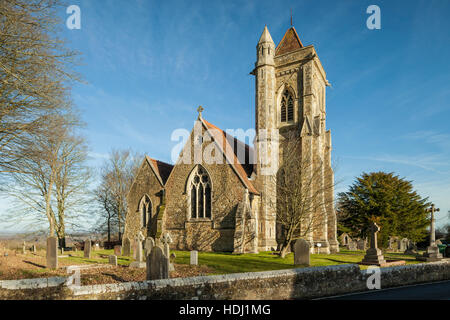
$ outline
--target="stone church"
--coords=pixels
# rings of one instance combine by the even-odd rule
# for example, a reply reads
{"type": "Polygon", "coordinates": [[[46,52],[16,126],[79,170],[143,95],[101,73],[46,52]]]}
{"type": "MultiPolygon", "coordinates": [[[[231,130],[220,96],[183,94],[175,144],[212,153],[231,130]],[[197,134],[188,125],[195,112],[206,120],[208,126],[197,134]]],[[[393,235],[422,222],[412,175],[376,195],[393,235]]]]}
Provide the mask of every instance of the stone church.
{"type": "MultiPolygon", "coordinates": [[[[255,78],[255,136],[253,148],[204,119],[201,106],[196,122],[174,166],[146,156],[127,196],[128,209],[123,239],[127,238],[133,242],[140,230],[144,236],[158,239],[167,232],[172,238],[171,248],[181,250],[218,251],[240,253],[276,250],[283,239],[283,229],[277,222],[277,187],[276,182],[277,169],[283,162],[283,153],[278,147],[278,139],[282,139],[286,132],[296,132],[303,151],[298,160],[308,152],[314,160],[310,166],[320,168],[321,180],[333,183],[334,175],[331,166],[331,133],[325,130],[325,95],[328,84],[325,72],[313,45],[304,46],[294,27],[289,28],[276,47],[266,26],[256,46],[256,61],[254,70],[250,72],[255,78]],[[206,161],[202,154],[209,154],[215,161],[206,161]],[[269,165],[273,170],[266,170],[269,165]]],[[[309,230],[304,238],[311,243],[311,250],[327,253],[338,251],[336,216],[333,205],[334,189],[322,190],[319,196],[330,201],[316,209],[314,214],[320,227],[309,230]]]]}

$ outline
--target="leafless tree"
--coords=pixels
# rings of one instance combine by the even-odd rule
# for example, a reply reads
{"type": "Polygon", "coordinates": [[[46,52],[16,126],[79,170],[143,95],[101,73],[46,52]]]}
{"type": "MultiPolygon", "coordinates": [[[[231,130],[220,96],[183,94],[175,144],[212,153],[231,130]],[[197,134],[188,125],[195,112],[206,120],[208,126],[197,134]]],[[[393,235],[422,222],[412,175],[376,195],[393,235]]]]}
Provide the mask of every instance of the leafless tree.
{"type": "Polygon", "coordinates": [[[117,232],[119,241],[122,239],[124,228],[127,209],[127,204],[126,197],[135,176],[140,166],[143,156],[138,154],[133,154],[128,150],[113,150],[110,154],[109,158],[104,164],[101,170],[101,182],[95,192],[95,197],[100,206],[99,219],[97,226],[97,230],[106,230],[109,242],[113,231],[117,232]]]}
{"type": "Polygon", "coordinates": [[[35,135],[41,133],[40,128],[49,122],[54,112],[67,106],[67,98],[72,80],[78,79],[77,75],[70,70],[76,61],[77,53],[66,49],[64,41],[58,38],[58,29],[65,25],[57,18],[56,9],[62,8],[58,0],[2,0],[0,4],[0,172],[13,172],[19,168],[13,164],[20,159],[19,149],[23,149],[35,135]]]}
{"type": "Polygon", "coordinates": [[[284,258],[292,242],[301,238],[306,238],[314,232],[319,232],[323,231],[326,208],[333,205],[331,196],[327,196],[334,189],[334,183],[332,179],[326,179],[330,172],[330,168],[326,168],[324,164],[324,160],[317,157],[307,156],[312,154],[310,147],[305,141],[300,140],[297,132],[291,132],[284,135],[284,139],[280,143],[280,148],[283,154],[283,162],[276,177],[274,184],[277,190],[277,199],[276,203],[277,215],[276,220],[282,231],[282,242],[280,248],[280,256],[284,258]]]}
{"type": "Polygon", "coordinates": [[[87,150],[84,139],[76,134],[75,129],[79,123],[78,118],[71,114],[53,114],[45,127],[41,127],[38,133],[31,140],[23,140],[16,152],[20,157],[11,165],[10,182],[8,190],[8,195],[19,200],[18,208],[22,211],[17,215],[18,210],[14,211],[13,216],[9,215],[12,221],[23,218],[22,213],[29,213],[33,224],[42,220],[42,214],[46,217],[49,227],[49,234],[58,236],[60,240],[65,238],[67,219],[71,220],[72,224],[77,225],[75,218],[81,216],[83,206],[88,202],[86,198],[88,182],[90,177],[89,171],[85,164],[87,156],[87,150]]]}

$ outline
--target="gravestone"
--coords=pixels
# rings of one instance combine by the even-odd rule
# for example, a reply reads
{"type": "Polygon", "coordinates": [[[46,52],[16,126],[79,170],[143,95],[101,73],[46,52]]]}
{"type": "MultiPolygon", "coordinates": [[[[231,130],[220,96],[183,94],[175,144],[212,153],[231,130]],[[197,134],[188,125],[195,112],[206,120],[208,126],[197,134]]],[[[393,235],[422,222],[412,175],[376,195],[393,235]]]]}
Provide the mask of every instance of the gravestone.
{"type": "Polygon", "coordinates": [[[35,244],[33,244],[32,247],[32,252],[35,253],[37,252],[37,249],[35,244]]]}
{"type": "Polygon", "coordinates": [[[153,238],[151,237],[147,237],[145,241],[145,257],[147,258],[150,253],[152,249],[155,245],[155,242],[153,238]]]}
{"type": "MultiPolygon", "coordinates": [[[[163,245],[163,252],[166,257],[170,257],[170,245],[173,241],[169,233],[166,232],[163,236],[161,240],[161,241],[163,245]]],[[[174,267],[172,263],[170,263],[170,259],[168,259],[168,270],[170,271],[174,271],[174,267]]]]}
{"type": "Polygon", "coordinates": [[[85,239],[84,248],[84,258],[86,258],[90,259],[91,257],[91,242],[88,238],[86,241],[85,239]]]}
{"type": "Polygon", "coordinates": [[[146,263],[147,269],[147,273],[146,280],[169,279],[169,270],[168,268],[169,264],[168,262],[169,258],[164,255],[163,250],[159,246],[155,246],[152,250],[148,258],[146,263]]]}
{"type": "Polygon", "coordinates": [[[198,265],[198,251],[194,250],[192,251],[190,251],[190,265],[198,265]]]}
{"type": "Polygon", "coordinates": [[[407,249],[405,252],[405,254],[416,255],[417,253],[417,248],[415,244],[411,241],[409,241],[407,249]]]}
{"type": "Polygon", "coordinates": [[[123,255],[121,253],[122,247],[119,245],[115,245],[114,248],[114,255],[119,256],[123,255]]]}
{"type": "Polygon", "coordinates": [[[117,256],[115,255],[109,255],[109,264],[115,266],[117,266],[118,265],[117,260],[117,256]]]}
{"type": "Polygon", "coordinates": [[[351,251],[355,251],[357,250],[357,246],[356,241],[352,240],[350,240],[347,246],[347,249],[351,251]]]}
{"type": "Polygon", "coordinates": [[[428,262],[440,261],[443,257],[439,250],[438,246],[436,245],[435,234],[435,223],[434,212],[440,210],[439,208],[435,208],[434,203],[430,206],[432,207],[427,210],[427,212],[431,212],[430,235],[430,244],[427,248],[425,253],[420,257],[421,256],[416,257],[416,259],[428,262]]]}
{"type": "Polygon", "coordinates": [[[361,239],[357,241],[357,250],[363,250],[367,249],[365,247],[365,240],[363,239],[361,239]]]}
{"type": "Polygon", "coordinates": [[[135,257],[136,255],[136,261],[132,262],[130,265],[131,268],[145,268],[145,264],[143,261],[143,253],[142,242],[144,239],[142,232],[139,232],[136,238],[135,242],[136,252],[135,257]]]}
{"type": "Polygon", "coordinates": [[[48,268],[57,269],[58,267],[58,239],[55,237],[48,237],[47,240],[46,256],[47,262],[47,266],[48,268]]]}
{"type": "Polygon", "coordinates": [[[297,239],[294,245],[294,265],[310,265],[310,246],[309,244],[306,240],[302,239],[297,239]]]}
{"type": "Polygon", "coordinates": [[[123,242],[123,256],[130,256],[131,252],[131,244],[129,239],[127,238],[125,238],[123,242]]]}
{"type": "Polygon", "coordinates": [[[407,250],[409,241],[407,238],[403,238],[399,243],[399,251],[403,253],[407,250]]]}
{"type": "Polygon", "coordinates": [[[22,248],[22,254],[26,254],[26,244],[24,240],[22,248]]]}
{"type": "Polygon", "coordinates": [[[372,222],[370,226],[369,233],[370,231],[370,247],[366,252],[366,254],[361,263],[364,264],[382,266],[380,265],[386,264],[386,260],[385,260],[381,250],[377,248],[377,234],[380,230],[379,226],[374,222],[372,222]]]}
{"type": "Polygon", "coordinates": [[[436,245],[442,245],[442,241],[439,239],[435,241],[436,245]]]}

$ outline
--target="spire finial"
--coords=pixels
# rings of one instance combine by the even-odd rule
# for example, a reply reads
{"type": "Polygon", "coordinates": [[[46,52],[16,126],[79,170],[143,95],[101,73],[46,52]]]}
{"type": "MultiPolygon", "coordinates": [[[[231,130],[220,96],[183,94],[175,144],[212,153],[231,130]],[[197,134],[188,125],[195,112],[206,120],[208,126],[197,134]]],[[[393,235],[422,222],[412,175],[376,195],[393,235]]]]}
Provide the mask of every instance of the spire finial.
{"type": "Polygon", "coordinates": [[[197,117],[202,118],[202,111],[204,111],[204,108],[200,105],[197,110],[199,114],[199,116],[197,117]]]}

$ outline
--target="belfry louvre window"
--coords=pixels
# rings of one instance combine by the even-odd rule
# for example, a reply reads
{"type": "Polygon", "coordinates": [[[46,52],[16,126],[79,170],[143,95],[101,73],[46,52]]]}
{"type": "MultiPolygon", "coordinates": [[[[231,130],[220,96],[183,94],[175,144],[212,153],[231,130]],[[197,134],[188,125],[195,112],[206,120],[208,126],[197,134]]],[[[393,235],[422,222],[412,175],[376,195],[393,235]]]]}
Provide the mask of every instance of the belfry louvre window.
{"type": "Polygon", "coordinates": [[[208,174],[204,168],[199,165],[192,171],[189,181],[190,185],[189,187],[190,195],[189,197],[190,201],[190,207],[191,219],[204,218],[211,218],[211,183],[210,178],[208,174]]]}
{"type": "Polygon", "coordinates": [[[292,96],[288,90],[285,90],[281,101],[280,120],[282,122],[286,122],[293,121],[294,119],[294,101],[292,96]]]}

